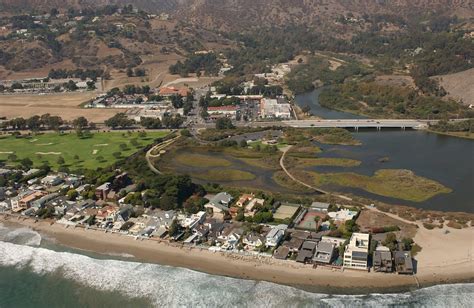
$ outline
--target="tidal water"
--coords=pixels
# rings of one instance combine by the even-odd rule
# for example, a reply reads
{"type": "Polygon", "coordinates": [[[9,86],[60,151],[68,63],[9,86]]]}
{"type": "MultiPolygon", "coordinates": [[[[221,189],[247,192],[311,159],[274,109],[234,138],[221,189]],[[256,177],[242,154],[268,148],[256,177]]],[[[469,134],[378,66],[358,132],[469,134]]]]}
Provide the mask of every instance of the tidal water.
{"type": "Polygon", "coordinates": [[[0,307],[127,307],[460,307],[472,307],[472,299],[474,295],[474,284],[465,283],[461,284],[441,285],[399,293],[340,294],[320,292],[309,292],[293,287],[258,281],[238,279],[207,274],[186,269],[123,260],[79,252],[45,242],[38,233],[25,228],[13,229],[0,225],[0,307]]]}
{"type": "MultiPolygon", "coordinates": [[[[348,146],[318,145],[323,149],[323,153],[317,155],[323,157],[345,157],[362,161],[360,166],[352,168],[330,167],[319,167],[314,169],[320,172],[354,172],[366,175],[371,175],[379,169],[406,169],[414,171],[417,175],[434,180],[452,189],[451,193],[438,195],[423,202],[412,202],[376,195],[360,189],[333,186],[331,188],[341,192],[348,192],[393,204],[407,205],[425,209],[448,211],[474,212],[474,141],[470,140],[440,135],[423,131],[409,130],[404,131],[400,130],[361,130],[353,133],[354,137],[362,142],[362,146],[348,146]],[[388,162],[380,162],[379,159],[388,157],[388,162]]],[[[314,115],[324,118],[355,118],[352,114],[331,110],[320,106],[318,98],[321,89],[295,97],[296,101],[300,106],[309,105],[314,115]]]]}

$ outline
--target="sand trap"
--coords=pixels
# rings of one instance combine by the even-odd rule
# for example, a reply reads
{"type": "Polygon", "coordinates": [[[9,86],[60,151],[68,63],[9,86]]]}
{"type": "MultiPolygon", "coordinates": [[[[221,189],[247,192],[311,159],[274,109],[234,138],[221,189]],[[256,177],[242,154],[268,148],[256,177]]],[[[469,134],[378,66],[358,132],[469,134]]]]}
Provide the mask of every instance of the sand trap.
{"type": "Polygon", "coordinates": [[[93,146],[99,147],[106,146],[110,145],[106,143],[102,144],[96,144],[93,146]]]}
{"type": "Polygon", "coordinates": [[[61,152],[37,152],[34,154],[47,155],[60,155],[63,153],[61,152]]]}
{"type": "Polygon", "coordinates": [[[10,151],[6,151],[4,152],[0,152],[0,154],[12,154],[15,152],[10,151]]]}
{"type": "Polygon", "coordinates": [[[53,143],[46,143],[42,144],[36,144],[39,146],[44,146],[53,145],[53,143]]]}
{"type": "Polygon", "coordinates": [[[38,139],[33,139],[28,142],[32,143],[38,141],[38,139]]]}
{"type": "Polygon", "coordinates": [[[94,151],[93,149],[92,155],[94,155],[98,153],[98,151],[96,148],[94,151]]]}

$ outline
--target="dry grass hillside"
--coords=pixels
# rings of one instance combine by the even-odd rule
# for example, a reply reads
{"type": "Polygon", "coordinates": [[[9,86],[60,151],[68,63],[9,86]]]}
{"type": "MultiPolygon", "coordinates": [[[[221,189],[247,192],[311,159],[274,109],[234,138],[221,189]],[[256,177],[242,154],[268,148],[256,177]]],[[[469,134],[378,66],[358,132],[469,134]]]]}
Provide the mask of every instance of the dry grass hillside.
{"type": "Polygon", "coordinates": [[[441,85],[448,93],[448,97],[451,97],[457,100],[462,100],[464,104],[470,105],[470,104],[474,105],[474,68],[468,70],[452,74],[443,75],[434,77],[439,81],[441,85]]]}

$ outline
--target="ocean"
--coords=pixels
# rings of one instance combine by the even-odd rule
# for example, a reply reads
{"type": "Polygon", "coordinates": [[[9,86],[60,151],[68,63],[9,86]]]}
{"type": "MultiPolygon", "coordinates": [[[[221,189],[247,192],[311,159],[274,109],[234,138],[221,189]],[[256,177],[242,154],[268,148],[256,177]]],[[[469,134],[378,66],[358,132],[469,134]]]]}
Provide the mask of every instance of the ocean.
{"type": "Polygon", "coordinates": [[[247,280],[211,275],[187,269],[137,262],[129,255],[108,256],[76,251],[58,245],[29,228],[12,229],[0,224],[0,307],[108,307],[120,305],[122,307],[321,307],[473,307],[474,284],[461,284],[439,285],[402,293],[347,295],[309,292],[293,287],[266,282],[247,280]]]}

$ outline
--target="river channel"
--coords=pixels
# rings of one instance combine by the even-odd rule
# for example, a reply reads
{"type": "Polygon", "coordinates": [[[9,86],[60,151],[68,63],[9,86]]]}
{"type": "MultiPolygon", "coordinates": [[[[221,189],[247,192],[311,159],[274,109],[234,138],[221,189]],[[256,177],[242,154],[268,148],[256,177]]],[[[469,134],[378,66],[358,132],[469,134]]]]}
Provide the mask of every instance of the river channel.
{"type": "MultiPolygon", "coordinates": [[[[360,189],[333,186],[329,188],[341,192],[347,192],[392,204],[408,205],[425,209],[448,211],[474,212],[474,141],[465,139],[440,135],[424,131],[410,130],[384,130],[380,131],[372,130],[362,130],[353,133],[354,137],[362,142],[362,146],[347,146],[319,145],[324,151],[317,156],[324,157],[342,157],[355,159],[362,162],[360,166],[351,168],[331,167],[318,167],[314,169],[320,172],[355,172],[360,174],[369,175],[380,169],[406,169],[414,171],[417,175],[437,181],[453,190],[451,193],[438,195],[423,202],[412,202],[385,197],[370,193],[360,189]],[[380,158],[388,158],[387,162],[381,162],[380,158]]],[[[354,115],[325,108],[319,105],[318,97],[321,90],[317,89],[315,91],[297,96],[295,100],[299,106],[309,105],[313,114],[320,117],[329,119],[360,118],[354,115]]]]}

